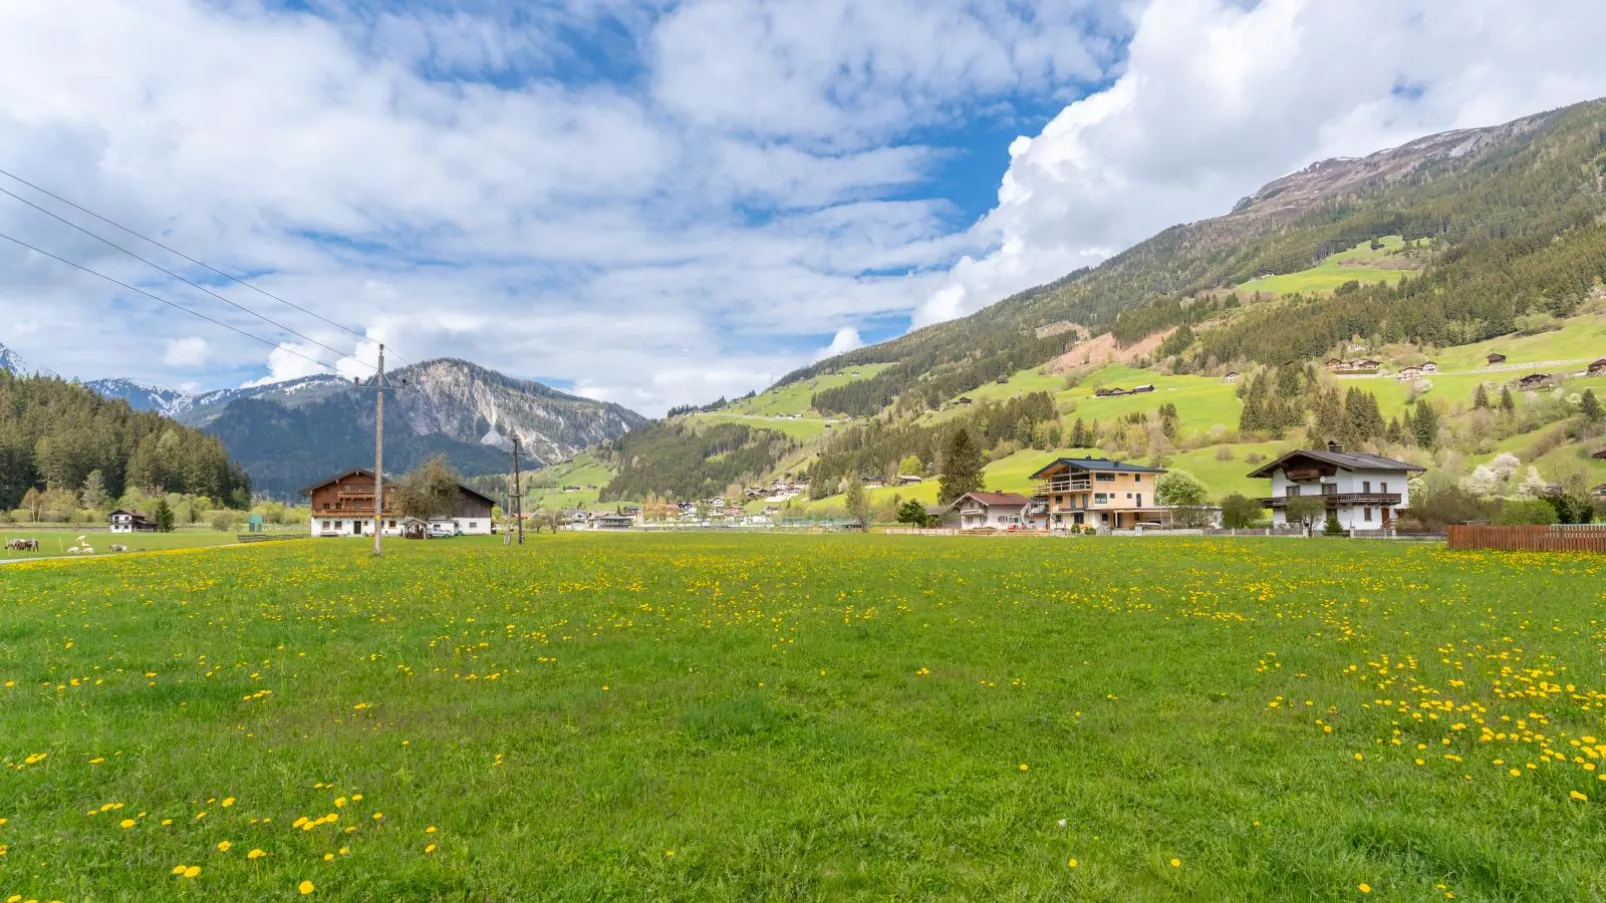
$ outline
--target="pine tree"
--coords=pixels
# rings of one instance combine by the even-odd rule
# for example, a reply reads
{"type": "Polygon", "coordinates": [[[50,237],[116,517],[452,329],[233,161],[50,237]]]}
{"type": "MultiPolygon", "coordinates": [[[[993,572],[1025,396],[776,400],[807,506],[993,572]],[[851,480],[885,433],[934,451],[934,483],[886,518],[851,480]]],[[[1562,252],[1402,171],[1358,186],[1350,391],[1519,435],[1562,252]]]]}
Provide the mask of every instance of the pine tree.
{"type": "Polygon", "coordinates": [[[1474,409],[1486,409],[1490,408],[1491,404],[1485,385],[1480,383],[1475,390],[1474,399],[1474,409]]]}
{"type": "Polygon", "coordinates": [[[939,503],[946,505],[967,494],[981,489],[983,484],[983,460],[981,452],[972,439],[968,430],[962,426],[951,437],[944,458],[939,495],[939,503]]]}
{"type": "Polygon", "coordinates": [[[1500,405],[1501,410],[1509,414],[1514,412],[1515,404],[1509,386],[1502,386],[1501,392],[1500,405]]]}
{"type": "Polygon", "coordinates": [[[1385,437],[1388,442],[1397,445],[1404,443],[1404,431],[1398,417],[1391,418],[1385,432],[1385,437]]]}
{"type": "Polygon", "coordinates": [[[1431,404],[1424,401],[1417,405],[1418,411],[1414,426],[1415,434],[1418,444],[1424,448],[1431,449],[1436,446],[1439,428],[1439,417],[1435,409],[1431,404]]]}
{"type": "Polygon", "coordinates": [[[169,533],[173,532],[175,517],[172,509],[165,498],[158,502],[152,515],[159,533],[169,533]]]}
{"type": "Polygon", "coordinates": [[[1591,422],[1601,420],[1603,415],[1603,407],[1592,389],[1586,389],[1580,400],[1580,410],[1591,422]]]}
{"type": "Polygon", "coordinates": [[[1401,438],[1402,444],[1416,444],[1416,427],[1410,410],[1406,409],[1401,424],[1401,438]]]}

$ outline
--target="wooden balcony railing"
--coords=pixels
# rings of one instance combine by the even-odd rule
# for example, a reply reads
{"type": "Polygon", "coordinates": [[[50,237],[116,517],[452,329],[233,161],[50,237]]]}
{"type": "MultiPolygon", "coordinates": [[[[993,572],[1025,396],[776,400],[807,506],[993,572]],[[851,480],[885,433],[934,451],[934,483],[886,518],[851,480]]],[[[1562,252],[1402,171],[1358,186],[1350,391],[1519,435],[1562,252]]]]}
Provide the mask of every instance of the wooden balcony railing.
{"type": "Polygon", "coordinates": [[[1286,507],[1290,499],[1297,498],[1321,499],[1329,508],[1341,505],[1353,505],[1387,507],[1397,507],[1402,501],[1401,495],[1394,493],[1342,493],[1338,494],[1317,494],[1260,498],[1259,501],[1263,507],[1276,508],[1286,507]]]}

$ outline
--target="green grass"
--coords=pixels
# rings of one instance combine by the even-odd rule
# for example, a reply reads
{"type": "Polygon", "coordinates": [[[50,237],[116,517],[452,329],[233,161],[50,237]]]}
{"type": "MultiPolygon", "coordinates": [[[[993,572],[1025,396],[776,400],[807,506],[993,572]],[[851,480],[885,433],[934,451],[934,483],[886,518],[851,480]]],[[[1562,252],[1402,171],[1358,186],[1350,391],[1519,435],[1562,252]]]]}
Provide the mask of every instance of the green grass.
{"type": "Polygon", "coordinates": [[[773,416],[745,415],[720,411],[689,415],[687,419],[704,423],[739,423],[755,429],[763,429],[781,433],[793,439],[805,442],[817,439],[829,432],[828,425],[824,420],[813,418],[798,420],[779,419],[773,416]]]}
{"type": "MultiPolygon", "coordinates": [[[[1552,361],[1590,361],[1606,357],[1606,315],[1587,314],[1566,320],[1560,330],[1529,336],[1508,336],[1473,344],[1442,349],[1434,352],[1434,360],[1443,370],[1462,370],[1487,367],[1486,356],[1494,351],[1506,355],[1508,359],[1504,366],[1510,367],[1552,361]]],[[[1514,373],[1496,375],[1489,378],[1506,379],[1517,378],[1525,370],[1514,373]]]]}
{"type": "Polygon", "coordinates": [[[1370,243],[1359,244],[1353,248],[1330,256],[1317,266],[1298,272],[1251,280],[1236,287],[1235,291],[1241,295],[1265,294],[1269,295],[1329,293],[1348,281],[1358,281],[1363,284],[1398,281],[1402,275],[1413,272],[1417,267],[1401,269],[1367,265],[1395,254],[1403,248],[1403,239],[1397,235],[1381,239],[1383,247],[1377,251],[1371,250],[1370,243]]]}
{"type": "Polygon", "coordinates": [[[1449,553],[1436,546],[1333,540],[942,539],[876,536],[570,535],[505,549],[494,541],[397,543],[378,561],[354,540],[14,566],[0,582],[0,900],[292,900],[309,880],[316,900],[832,900],[1321,901],[1384,900],[1554,901],[1600,899],[1606,884],[1606,824],[1600,810],[1606,680],[1601,677],[1603,556],[1449,553]]]}
{"type": "Polygon", "coordinates": [[[1238,443],[1180,452],[1170,455],[1169,469],[1188,471],[1204,484],[1212,501],[1219,501],[1223,496],[1236,492],[1251,497],[1266,496],[1271,492],[1269,479],[1250,479],[1247,475],[1258,467],[1295,447],[1295,443],[1284,441],[1238,443]],[[1230,450],[1232,458],[1224,461],[1216,458],[1220,448],[1230,450]],[[1246,457],[1257,453],[1265,459],[1258,463],[1248,461],[1246,457]]]}
{"type": "Polygon", "coordinates": [[[85,544],[94,549],[97,556],[112,554],[110,547],[114,544],[126,546],[131,549],[155,551],[209,547],[237,544],[236,532],[219,532],[202,528],[186,529],[166,534],[145,533],[139,534],[112,534],[104,527],[67,530],[55,529],[30,529],[24,524],[0,530],[0,560],[33,558],[64,555],[66,549],[74,546],[79,535],[85,537],[85,544]],[[5,543],[16,538],[30,538],[40,540],[40,552],[20,552],[4,550],[5,543]]]}
{"type": "Polygon", "coordinates": [[[601,488],[606,486],[612,477],[612,470],[589,454],[582,454],[567,462],[530,473],[524,479],[527,512],[540,508],[554,509],[589,508],[596,507],[601,488]],[[578,492],[562,492],[564,486],[581,486],[578,492]],[[584,489],[595,485],[597,489],[584,489]]]}

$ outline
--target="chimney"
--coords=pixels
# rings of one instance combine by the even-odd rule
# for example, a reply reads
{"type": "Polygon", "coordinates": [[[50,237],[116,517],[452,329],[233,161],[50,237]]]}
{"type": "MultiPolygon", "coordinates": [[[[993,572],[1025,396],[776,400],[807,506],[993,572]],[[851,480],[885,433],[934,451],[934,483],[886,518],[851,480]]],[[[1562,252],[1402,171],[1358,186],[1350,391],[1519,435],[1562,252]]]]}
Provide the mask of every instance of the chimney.
{"type": "Polygon", "coordinates": [[[1344,451],[1342,444],[1336,441],[1329,441],[1327,448],[1330,453],[1341,453],[1344,451]]]}

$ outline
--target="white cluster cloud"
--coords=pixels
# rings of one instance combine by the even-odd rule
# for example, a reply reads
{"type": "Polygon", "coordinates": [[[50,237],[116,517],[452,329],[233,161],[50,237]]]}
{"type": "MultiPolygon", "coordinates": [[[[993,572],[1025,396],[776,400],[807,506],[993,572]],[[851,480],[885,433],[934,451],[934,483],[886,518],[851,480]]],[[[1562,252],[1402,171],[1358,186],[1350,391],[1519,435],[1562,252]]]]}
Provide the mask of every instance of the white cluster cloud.
{"type": "MultiPolygon", "coordinates": [[[[65,374],[236,384],[316,373],[295,351],[363,376],[382,340],[393,364],[452,354],[517,375],[548,378],[649,413],[755,389],[817,356],[858,346],[863,330],[908,316],[918,325],[967,314],[1012,292],[1097,261],[1169,224],[1217,213],[1269,178],[1328,154],[1360,152],[1439,128],[1488,123],[1606,92],[1593,44],[1606,12],[1591,0],[1562,0],[1529,8],[1490,1],[1362,0],[1344,5],[1306,0],[1041,0],[817,0],[555,0],[448,7],[349,0],[296,9],[266,0],[13,1],[0,8],[0,78],[19,87],[0,106],[0,166],[229,270],[365,336],[355,337],[236,285],[213,288],[345,354],[277,332],[0,196],[0,230],[283,345],[274,350],[0,241],[0,308],[23,311],[0,330],[28,356],[65,374]],[[1018,122],[1018,108],[1069,104],[1036,135],[1015,140],[995,208],[975,223],[959,223],[943,194],[958,135],[1018,122]]],[[[172,267],[183,264],[126,236],[113,236],[172,267]]]]}
{"type": "Polygon", "coordinates": [[[1431,132],[1499,123],[1541,110],[1606,95],[1606,68],[1600,67],[1597,35],[1606,32],[1606,4],[1585,0],[1516,5],[1504,0],[1358,0],[1336,4],[1317,0],[1263,0],[1255,5],[1226,0],[1153,0],[1139,13],[1122,74],[1110,87],[1067,105],[1036,137],[1019,137],[1010,147],[1011,163],[999,189],[998,204],[974,230],[990,252],[961,260],[922,303],[917,325],[961,316],[1015,292],[1094,264],[1168,226],[1224,213],[1234,202],[1270,180],[1320,159],[1369,153],[1431,132]]]}

